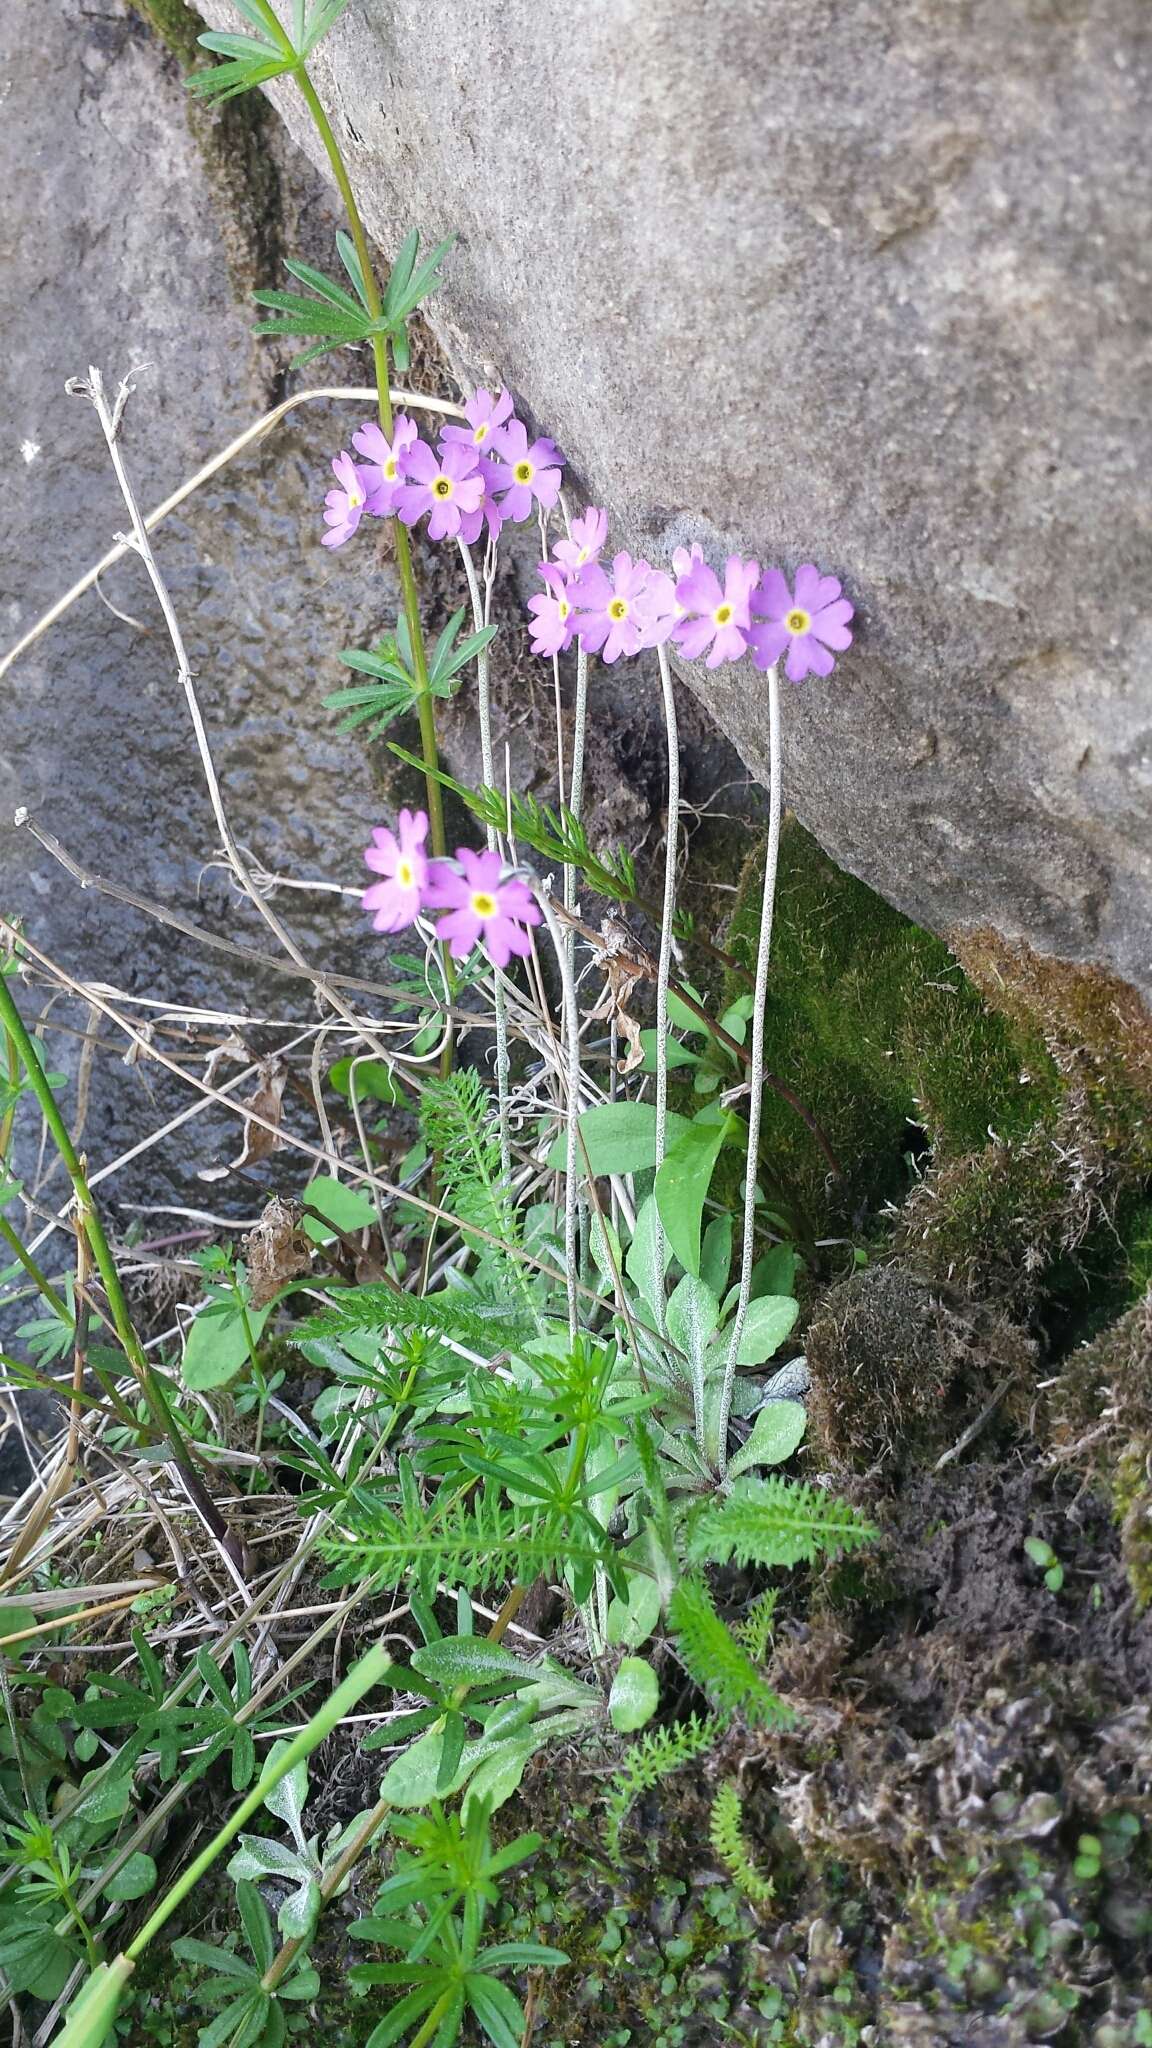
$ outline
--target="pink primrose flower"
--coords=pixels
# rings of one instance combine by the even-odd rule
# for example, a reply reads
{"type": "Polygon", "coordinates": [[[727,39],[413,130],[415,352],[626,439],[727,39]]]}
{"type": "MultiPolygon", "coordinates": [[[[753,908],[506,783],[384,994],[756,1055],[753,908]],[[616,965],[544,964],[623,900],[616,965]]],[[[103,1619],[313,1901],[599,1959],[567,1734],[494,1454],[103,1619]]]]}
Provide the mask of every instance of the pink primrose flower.
{"type": "Polygon", "coordinates": [[[407,452],[407,478],[396,491],[396,511],[405,525],[414,526],[423,515],[428,513],[428,536],[433,540],[456,537],[460,532],[463,517],[480,509],[485,495],[485,481],[478,470],[474,450],[459,445],[442,443],[438,453],[419,440],[407,452]]]}
{"type": "Polygon", "coordinates": [[[576,633],[586,651],[599,652],[609,665],[622,656],[631,656],[667,637],[676,621],[672,580],[642,560],[636,561],[624,550],[613,558],[611,577],[600,563],[590,563],[581,572],[570,593],[577,607],[576,633]]]}
{"type": "Polygon", "coordinates": [[[456,423],[444,426],[442,440],[466,446],[475,453],[487,453],[500,446],[501,430],[511,418],[513,411],[513,400],[505,388],[494,397],[486,388],[476,389],[463,407],[467,426],[456,423]]]}
{"type": "Polygon", "coordinates": [[[368,484],[369,494],[365,510],[376,516],[385,516],[395,512],[398,489],[406,478],[408,457],[418,438],[415,422],[403,414],[396,414],[393,423],[393,440],[389,442],[379,425],[374,422],[365,423],[353,437],[353,445],[366,461],[361,473],[368,484]]]}
{"type": "Polygon", "coordinates": [[[530,517],[534,501],[547,510],[555,505],[560,492],[562,456],[551,440],[540,438],[529,444],[527,430],[519,419],[513,419],[500,432],[499,448],[502,459],[497,463],[494,487],[501,495],[501,510],[506,518],[520,521],[530,517]]]}
{"type": "Polygon", "coordinates": [[[325,500],[324,521],[329,530],[321,537],[323,546],[339,547],[356,532],[367,505],[370,487],[369,472],[358,466],[346,451],[341,451],[331,464],[339,488],[328,490],[325,500]]]}
{"type": "Polygon", "coordinates": [[[363,908],[374,912],[373,925],[376,931],[395,932],[412,925],[420,912],[429,866],[424,849],[429,827],[428,817],[422,809],[415,813],[403,808],[399,813],[397,834],[385,827],[375,828],[372,842],[363,855],[368,868],[385,878],[368,886],[361,898],[363,908]]]}
{"type": "Polygon", "coordinates": [[[703,561],[694,562],[676,582],[675,597],[683,616],[675,628],[675,640],[687,659],[696,659],[707,651],[707,666],[714,669],[723,662],[740,659],[748,649],[746,635],[751,623],[750,598],[760,579],[760,564],[731,555],[727,562],[723,588],[715,572],[703,561]]]}
{"type": "Polygon", "coordinates": [[[552,547],[552,555],[555,561],[569,571],[578,572],[590,563],[598,561],[607,539],[608,517],[606,510],[591,506],[586,513],[573,519],[569,535],[557,540],[552,547]]]}
{"type": "Polygon", "coordinates": [[[442,860],[431,863],[424,898],[425,907],[444,909],[449,913],[438,920],[437,933],[448,945],[453,959],[465,959],[480,940],[497,968],[506,968],[512,956],[524,957],[532,950],[527,928],[540,924],[542,915],[527,885],[512,875],[503,875],[500,855],[494,850],[477,852],[458,847],[455,865],[442,860]]]}
{"type": "Polygon", "coordinates": [[[533,616],[531,649],[535,654],[549,655],[564,651],[570,646],[575,635],[576,619],[572,593],[573,587],[563,569],[554,563],[546,562],[539,565],[539,573],[547,587],[546,592],[529,599],[528,610],[533,616]]]}
{"type": "Polygon", "coordinates": [[[793,591],[778,568],[767,569],[751,597],[751,612],[755,622],[747,636],[757,667],[766,670],[776,665],[787,649],[785,671],[792,683],[802,682],[809,673],[827,677],[835,666],[832,649],[839,653],[851,646],[853,635],[847,628],[855,613],[852,604],[842,596],[842,586],[836,578],[822,576],[814,564],[806,563],[797,569],[793,591]]]}

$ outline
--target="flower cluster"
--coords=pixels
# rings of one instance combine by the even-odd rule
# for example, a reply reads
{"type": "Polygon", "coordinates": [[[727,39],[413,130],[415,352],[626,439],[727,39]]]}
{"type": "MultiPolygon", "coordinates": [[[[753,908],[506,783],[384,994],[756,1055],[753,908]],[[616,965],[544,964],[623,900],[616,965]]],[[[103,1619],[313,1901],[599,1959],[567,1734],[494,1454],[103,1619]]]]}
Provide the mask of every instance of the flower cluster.
{"type": "Polygon", "coordinates": [[[537,505],[547,511],[556,504],[560,491],[563,457],[552,441],[541,437],[530,442],[526,426],[514,416],[510,393],[478,389],[464,406],[465,424],[446,425],[435,448],[420,439],[413,421],[401,413],[395,417],[391,442],[376,423],[367,423],[352,436],[360,462],[343,450],[332,463],[338,485],[326,495],[324,546],[341,546],[357,529],[363,516],[395,516],[410,527],[427,515],[429,539],[459,538],[471,546],[486,531],[494,541],[506,521],[525,521],[537,505]]]}
{"type": "Polygon", "coordinates": [[[610,573],[600,560],[607,537],[607,514],[595,507],[573,521],[569,536],[555,543],[549,560],[538,565],[545,592],[529,600],[533,652],[550,655],[565,651],[575,640],[608,663],[672,640],[688,660],[705,656],[710,669],[752,653],[755,664],[766,671],[786,655],[785,670],[794,683],[810,673],[827,676],[834,666],[833,653],[851,645],[853,608],[835,578],[822,576],[811,563],[800,566],[792,592],[778,568],[762,572],[758,561],[729,556],[723,581],[704,560],[699,546],[674,551],[672,576],[622,551],[613,556],[610,573]]]}
{"type": "Polygon", "coordinates": [[[498,852],[458,848],[455,862],[429,859],[424,848],[430,823],[424,811],[400,810],[396,833],[385,827],[377,828],[364,856],[367,866],[382,878],[363,891],[362,907],[373,912],[374,929],[393,933],[411,926],[422,912],[441,911],[436,932],[455,960],[465,959],[481,940],[492,963],[503,970],[513,956],[524,957],[530,952],[529,928],[541,923],[541,913],[526,882],[504,872],[498,852]]]}

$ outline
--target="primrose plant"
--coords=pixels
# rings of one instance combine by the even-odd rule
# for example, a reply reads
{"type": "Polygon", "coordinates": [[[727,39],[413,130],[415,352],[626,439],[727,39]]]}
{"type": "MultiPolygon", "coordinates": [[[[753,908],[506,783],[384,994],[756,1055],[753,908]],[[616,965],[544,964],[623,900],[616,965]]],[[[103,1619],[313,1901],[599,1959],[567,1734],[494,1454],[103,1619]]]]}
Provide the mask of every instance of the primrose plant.
{"type": "MultiPolygon", "coordinates": [[[[89,1968],[61,2038],[68,2048],[99,2048],[139,1955],[229,1843],[236,1918],[220,1944],[182,1934],[173,1951],[196,1975],[201,2048],[276,2048],[325,1988],[311,1954],[325,1911],[383,1850],[373,1907],[352,1926],[371,2047],[447,2048],[466,2028],[502,2048],[528,2040],[532,2022],[510,1981],[565,1968],[567,1956],[539,1941],[493,1939],[505,1881],[548,1847],[541,1834],[492,1829],[501,1806],[530,1796],[544,1753],[586,1756],[602,1780],[604,1843],[613,1861],[632,1851],[635,1802],[742,1726],[766,1739],[794,1717],[770,1669],[777,1604],[795,1598],[790,1575],[861,1548],[874,1534],[858,1511],[783,1468],[804,1446],[807,1370],[796,1339],[802,1271],[760,1142],[764,1088],[780,1091],[838,1169],[830,1141],[763,1058],[781,807],[780,680],[826,679],[852,640],[853,607],[835,575],[680,547],[655,562],[612,545],[607,510],[578,502],[565,457],[500,388],[478,387],[457,404],[392,383],[412,367],[408,320],[441,281],[452,243],[408,236],[381,284],[339,146],[308,66],[350,0],[235,0],[241,28],[200,38],[216,62],[189,81],[210,102],[282,79],[303,95],[347,211],[334,275],[291,261],[292,290],[261,290],[262,333],[371,357],[373,375],[318,510],[317,547],[354,549],[387,521],[400,600],[373,645],[340,652],[355,680],[327,698],[345,734],[371,744],[408,716],[419,749],[388,741],[421,793],[371,833],[363,898],[379,982],[311,976],[325,1016],[300,1096],[316,1105],[323,1144],[293,1126],[291,1089],[241,1101],[246,1139],[310,1155],[312,1177],[295,1207],[277,1196],[239,1257],[211,1248],[190,1261],[202,1298],[150,1358],[138,1339],[94,1201],[43,1069],[0,973],[13,1106],[26,1082],[66,1163],[121,1347],[98,1360],[110,1456],[176,1472],[225,1573],[204,1627],[243,1592],[253,1562],[203,1477],[243,1466],[227,1499],[250,1534],[271,1497],[299,1540],[272,1585],[320,1620],[306,1647],[375,1625],[382,1601],[407,1652],[371,1651],[297,1733],[263,1593],[175,1667],[136,1629],[124,1660],[75,1690],[41,1687],[37,1767],[13,1735],[12,1769],[0,1771],[13,1872],[0,1890],[0,1959],[12,1985],[56,1997],[89,1968]],[[756,958],[747,964],[697,928],[677,904],[683,846],[672,656],[710,671],[739,662],[769,709],[769,810],[756,958]],[[588,711],[596,670],[647,655],[658,670],[668,740],[665,856],[649,901],[629,850],[594,845],[583,814],[588,711]],[[519,637],[550,667],[557,712],[559,800],[545,806],[497,774],[490,668],[519,637]],[[118,1955],[106,1931],[159,1876],[143,1845],[195,1778],[223,1768],[240,1803],[118,1955]],[[308,1752],[336,1730],[368,1760],[384,1751],[376,1801],[325,1829],[308,1821],[308,1752]],[[475,789],[446,775],[438,755],[437,708],[474,691],[483,771],[475,789]],[[524,527],[538,544],[538,584],[522,619],[507,616],[500,553],[524,527]],[[429,547],[449,548],[461,602],[428,634],[417,574],[429,547]],[[69,1823],[52,1817],[65,1768],[91,1762],[108,1802],[94,1815],[87,1780],[69,1823]],[[475,819],[475,844],[447,845],[445,790],[475,819]],[[302,1416],[292,1382],[301,1359],[325,1384],[302,1416]]],[[[771,1901],[731,1775],[716,1790],[710,1839],[754,1911],[771,1901]]],[[[20,1266],[52,1315],[55,1353],[81,1352],[75,1295],[49,1286],[20,1247],[20,1266]]],[[[234,875],[295,963],[312,971],[249,871],[208,776],[234,875]]],[[[96,376],[89,383],[156,588],[166,596],[96,376]]]]}

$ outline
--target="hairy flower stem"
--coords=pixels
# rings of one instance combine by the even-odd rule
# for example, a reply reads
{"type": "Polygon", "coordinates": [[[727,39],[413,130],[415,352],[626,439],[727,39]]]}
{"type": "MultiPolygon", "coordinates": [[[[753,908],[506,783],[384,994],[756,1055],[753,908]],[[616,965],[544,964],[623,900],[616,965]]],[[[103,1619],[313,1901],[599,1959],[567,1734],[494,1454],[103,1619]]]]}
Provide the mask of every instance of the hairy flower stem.
{"type": "Polygon", "coordinates": [[[780,700],[778,670],[773,666],[767,673],[769,713],[769,822],[751,1030],[750,1092],[741,1271],[737,1304],[726,1361],[717,1425],[716,1462],[719,1476],[724,1477],[727,1464],[727,1439],[738,1352],[749,1304],[754,1256],[755,1212],[762,1099],[765,1082],[764,1057],[764,1029],[771,946],[781,815],[780,700]]]}
{"type": "Polygon", "coordinates": [[[575,1345],[578,1336],[577,1267],[577,1207],[579,1187],[577,1164],[581,1070],[580,1026],[573,973],[565,938],[546,893],[539,889],[537,898],[549,932],[561,977],[566,1048],[566,1138],[564,1263],[565,1267],[570,1341],[575,1345]]]}
{"type": "Polygon", "coordinates": [[[87,1239],[95,1259],[120,1344],[138,1380],[159,1433],[168,1442],[188,1493],[216,1539],[232,1553],[233,1545],[227,1526],[196,1473],[191,1454],[149,1363],[131,1319],[117,1267],[79,1157],[5,976],[0,975],[0,1019],[16,1048],[41,1111],[72,1184],[79,1225],[87,1239]]]}
{"type": "MultiPolygon", "coordinates": [[[[658,651],[667,742],[667,803],[664,887],[660,929],[660,947],[656,993],[655,1162],[658,1171],[665,1157],[667,1128],[668,1058],[669,1021],[668,999],[671,970],[676,891],[679,824],[679,752],[678,723],[669,661],[664,645],[658,651]]],[[[655,1234],[657,1272],[662,1273],[665,1246],[664,1231],[657,1211],[655,1234]]],[[[664,1326],[664,1300],[661,1286],[658,1302],[661,1330],[664,1326]]]]}

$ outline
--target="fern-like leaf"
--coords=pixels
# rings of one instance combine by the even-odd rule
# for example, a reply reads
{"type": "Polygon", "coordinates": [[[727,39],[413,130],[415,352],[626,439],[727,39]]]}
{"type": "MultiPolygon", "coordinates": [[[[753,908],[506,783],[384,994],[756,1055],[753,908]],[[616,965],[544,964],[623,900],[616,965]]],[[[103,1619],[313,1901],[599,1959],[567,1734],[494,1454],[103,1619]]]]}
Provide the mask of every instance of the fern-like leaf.
{"type": "Polygon", "coordinates": [[[723,1724],[718,1720],[694,1715],[674,1728],[661,1728],[647,1732],[632,1748],[609,1782],[605,1797],[605,1838],[609,1856],[615,1861],[620,1857],[622,1829],[636,1799],[687,1762],[707,1751],[719,1737],[723,1724]]]}
{"type": "Polygon", "coordinates": [[[451,1337],[490,1358],[502,1351],[513,1350],[537,1334],[537,1321],[514,1302],[491,1303],[462,1288],[448,1288],[423,1297],[379,1284],[348,1289],[333,1298],[330,1310],[308,1320],[305,1333],[309,1338],[324,1336],[344,1337],[351,1331],[402,1329],[418,1329],[451,1337]]]}
{"type": "Polygon", "coordinates": [[[590,1522],[546,1513],[526,1514],[523,1509],[502,1505],[495,1487],[468,1501],[456,1500],[442,1513],[437,1505],[428,1512],[409,1499],[399,1511],[377,1506],[371,1514],[320,1546],[334,1568],[324,1582],[336,1586],[379,1574],[383,1589],[396,1588],[410,1571],[423,1589],[443,1578],[468,1591],[505,1587],[512,1579],[528,1583],[540,1575],[559,1579],[567,1566],[604,1567],[613,1583],[622,1577],[609,1545],[596,1543],[590,1522]]]}
{"type": "Polygon", "coordinates": [[[486,1239],[472,1238],[479,1269],[507,1293],[510,1282],[525,1304],[530,1300],[528,1281],[520,1260],[504,1255],[487,1238],[514,1249],[520,1246],[520,1232],[513,1191],[502,1176],[499,1138],[487,1089],[475,1071],[458,1069],[445,1079],[427,1084],[422,1097],[420,1115],[424,1139],[436,1160],[446,1203],[466,1225],[471,1224],[486,1233],[486,1239]]]}
{"type": "Polygon", "coordinates": [[[727,1869],[738,1887],[755,1907],[766,1910],[773,1902],[775,1890],[772,1880],[762,1877],[756,1868],[741,1828],[741,1803],[737,1787],[729,1780],[718,1789],[712,1806],[709,1829],[711,1846],[717,1858],[727,1869]]]}
{"type": "Polygon", "coordinates": [[[757,1597],[736,1632],[739,1640],[755,1664],[763,1664],[772,1634],[779,1591],[771,1587],[757,1597]]]}
{"type": "Polygon", "coordinates": [[[764,1681],[748,1653],[719,1616],[702,1577],[694,1573],[680,1582],[668,1606],[668,1624],[687,1670],[715,1707],[742,1714],[750,1724],[762,1727],[787,1727],[796,1719],[791,1709],[764,1681]]]}
{"type": "Polygon", "coordinates": [[[808,1484],[774,1476],[761,1479],[750,1478],[737,1480],[728,1499],[708,1502],[693,1517],[687,1537],[689,1561],[696,1564],[735,1562],[740,1565],[789,1566],[855,1550],[873,1540],[878,1532],[854,1508],[808,1484]]]}

